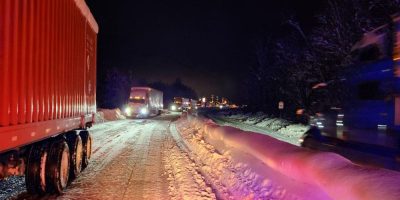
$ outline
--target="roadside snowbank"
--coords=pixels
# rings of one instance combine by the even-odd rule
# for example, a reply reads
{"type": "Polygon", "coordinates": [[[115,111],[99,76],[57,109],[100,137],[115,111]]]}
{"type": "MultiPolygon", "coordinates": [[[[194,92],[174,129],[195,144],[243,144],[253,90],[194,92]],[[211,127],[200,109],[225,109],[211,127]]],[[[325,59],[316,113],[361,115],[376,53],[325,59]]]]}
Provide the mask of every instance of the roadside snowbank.
{"type": "Polygon", "coordinates": [[[215,115],[212,115],[211,117],[218,120],[219,119],[224,121],[226,125],[232,125],[243,130],[257,132],[261,131],[250,128],[253,127],[266,131],[267,135],[271,136],[283,141],[299,146],[299,140],[303,135],[307,131],[311,128],[310,127],[302,124],[298,124],[282,119],[271,117],[266,114],[262,112],[254,113],[244,113],[236,111],[236,112],[229,111],[227,112],[221,112],[215,115]],[[239,127],[244,124],[249,126],[245,127],[239,127]]]}
{"type": "Polygon", "coordinates": [[[226,197],[237,199],[340,199],[374,200],[379,199],[392,200],[400,198],[400,173],[393,171],[361,167],[336,154],[309,151],[275,139],[265,135],[242,131],[235,128],[218,126],[210,120],[206,121],[188,117],[190,119],[181,119],[178,123],[178,129],[190,149],[194,153],[196,162],[203,163],[202,171],[211,181],[213,186],[222,188],[226,197]]]}
{"type": "Polygon", "coordinates": [[[95,117],[95,122],[97,123],[101,123],[109,121],[113,121],[117,120],[126,119],[126,117],[122,115],[121,110],[117,108],[118,109],[99,109],[96,114],[95,117]]]}
{"type": "Polygon", "coordinates": [[[227,146],[222,140],[211,140],[205,131],[204,125],[195,121],[179,120],[177,123],[178,132],[174,133],[174,123],[171,127],[171,133],[176,138],[178,135],[184,139],[176,139],[178,141],[182,141],[183,145],[182,149],[186,149],[192,160],[199,166],[199,170],[215,191],[219,199],[294,199],[298,200],[303,199],[316,199],[320,200],[329,199],[327,195],[315,186],[305,183],[300,183],[287,176],[275,171],[256,157],[243,151],[239,148],[227,146]]]}

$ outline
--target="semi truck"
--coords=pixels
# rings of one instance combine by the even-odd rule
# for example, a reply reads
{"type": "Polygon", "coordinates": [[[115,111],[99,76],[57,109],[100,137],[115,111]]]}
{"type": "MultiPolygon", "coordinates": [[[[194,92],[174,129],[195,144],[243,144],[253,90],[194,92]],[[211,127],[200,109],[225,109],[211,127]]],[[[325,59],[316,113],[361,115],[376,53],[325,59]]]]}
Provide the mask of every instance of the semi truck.
{"type": "Polygon", "coordinates": [[[87,166],[91,156],[92,138],[88,130],[94,123],[96,108],[96,58],[98,26],[88,7],[83,0],[0,0],[0,179],[18,175],[25,175],[25,179],[27,191],[34,194],[59,193],[87,166]]]}
{"type": "Polygon", "coordinates": [[[194,110],[198,109],[198,101],[193,99],[190,99],[190,109],[194,110]]]}
{"type": "Polygon", "coordinates": [[[399,163],[400,159],[400,16],[395,16],[392,22],[365,34],[363,38],[353,46],[353,55],[357,63],[348,67],[349,71],[344,72],[337,80],[332,80],[325,83],[316,84],[312,89],[310,102],[315,102],[310,106],[311,112],[309,123],[312,127],[301,139],[302,145],[306,147],[322,149],[333,146],[353,151],[357,151],[382,156],[395,161],[396,169],[400,169],[399,163]],[[341,91],[339,96],[336,92],[341,91]]]}
{"type": "Polygon", "coordinates": [[[180,112],[188,110],[190,106],[190,99],[188,98],[178,97],[174,97],[174,101],[173,102],[170,106],[170,110],[172,111],[176,111],[180,112]]]}
{"type": "Polygon", "coordinates": [[[147,118],[145,117],[153,116],[161,114],[161,112],[163,108],[163,92],[157,90],[152,88],[146,87],[132,87],[131,90],[128,104],[125,108],[125,115],[128,117],[147,118]]]}

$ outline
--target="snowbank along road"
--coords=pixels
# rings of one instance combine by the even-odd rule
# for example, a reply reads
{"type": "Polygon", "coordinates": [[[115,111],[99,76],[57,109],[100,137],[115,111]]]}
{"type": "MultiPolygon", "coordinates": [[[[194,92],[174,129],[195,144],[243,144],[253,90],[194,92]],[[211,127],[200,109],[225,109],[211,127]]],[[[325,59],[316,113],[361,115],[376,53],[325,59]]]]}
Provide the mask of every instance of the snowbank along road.
{"type": "Polygon", "coordinates": [[[215,194],[198,170],[197,166],[183,150],[179,148],[178,143],[171,134],[170,129],[171,123],[179,117],[178,115],[164,115],[152,119],[128,120],[109,122],[97,125],[91,129],[93,136],[93,156],[90,164],[80,177],[73,182],[61,196],[31,196],[25,192],[23,178],[14,178],[4,182],[0,182],[0,199],[115,199],[216,199],[215,194]]]}

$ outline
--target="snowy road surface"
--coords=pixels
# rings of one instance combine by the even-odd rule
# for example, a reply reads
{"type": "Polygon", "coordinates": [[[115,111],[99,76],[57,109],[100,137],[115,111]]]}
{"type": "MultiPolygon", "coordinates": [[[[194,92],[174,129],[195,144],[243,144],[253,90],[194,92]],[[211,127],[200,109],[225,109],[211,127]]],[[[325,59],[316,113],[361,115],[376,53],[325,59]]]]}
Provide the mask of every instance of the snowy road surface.
{"type": "MultiPolygon", "coordinates": [[[[185,152],[180,149],[177,144],[176,138],[172,137],[170,130],[170,126],[173,121],[179,117],[176,115],[164,115],[156,118],[136,120],[124,120],[104,123],[97,125],[91,129],[94,138],[93,149],[93,156],[90,164],[86,170],[73,182],[61,196],[43,196],[45,197],[31,196],[26,193],[22,183],[14,184],[10,184],[9,188],[3,188],[0,192],[0,198],[25,199],[215,199],[216,197],[212,190],[205,181],[202,175],[198,172],[198,168],[185,152]],[[15,188],[15,185],[19,186],[21,188],[15,188]],[[8,192],[10,196],[4,195],[8,192]],[[20,190],[19,194],[15,193],[20,190]]],[[[7,185],[5,182],[0,182],[0,184],[7,185]]],[[[19,182],[24,182],[21,178],[19,182]]]]}

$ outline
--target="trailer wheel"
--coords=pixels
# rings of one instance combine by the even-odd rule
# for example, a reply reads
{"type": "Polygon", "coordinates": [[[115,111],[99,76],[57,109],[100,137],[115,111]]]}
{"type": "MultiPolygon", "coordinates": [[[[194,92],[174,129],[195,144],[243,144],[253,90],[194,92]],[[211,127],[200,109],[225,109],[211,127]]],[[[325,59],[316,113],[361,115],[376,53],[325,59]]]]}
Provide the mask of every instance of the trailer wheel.
{"type": "Polygon", "coordinates": [[[91,158],[92,150],[92,138],[90,133],[88,132],[90,131],[81,131],[81,135],[83,144],[83,153],[82,164],[82,168],[84,169],[88,166],[90,158],[91,158]]]}
{"type": "Polygon", "coordinates": [[[44,142],[43,143],[39,143],[31,146],[27,159],[27,165],[25,173],[25,178],[26,188],[28,192],[28,193],[35,194],[44,194],[46,191],[46,177],[45,179],[46,171],[46,162],[48,158],[48,143],[44,142]]]}
{"type": "Polygon", "coordinates": [[[65,189],[68,183],[69,176],[70,160],[70,153],[68,145],[64,139],[55,139],[50,145],[48,154],[48,158],[46,166],[47,168],[46,172],[47,190],[50,193],[61,193],[63,189],[65,189]]]}
{"type": "Polygon", "coordinates": [[[72,180],[76,178],[80,173],[82,169],[83,148],[81,137],[74,132],[66,137],[68,137],[68,143],[70,151],[70,179],[68,180],[72,180]]]}

